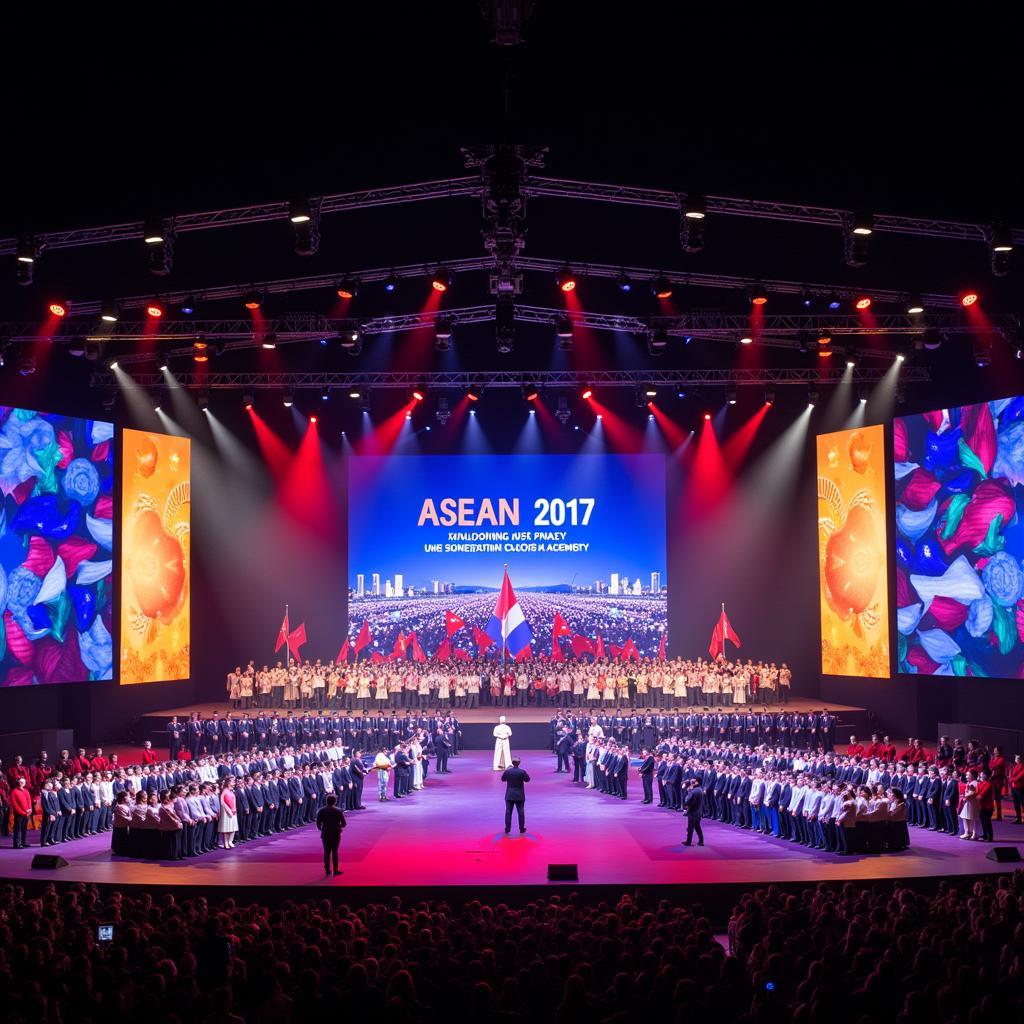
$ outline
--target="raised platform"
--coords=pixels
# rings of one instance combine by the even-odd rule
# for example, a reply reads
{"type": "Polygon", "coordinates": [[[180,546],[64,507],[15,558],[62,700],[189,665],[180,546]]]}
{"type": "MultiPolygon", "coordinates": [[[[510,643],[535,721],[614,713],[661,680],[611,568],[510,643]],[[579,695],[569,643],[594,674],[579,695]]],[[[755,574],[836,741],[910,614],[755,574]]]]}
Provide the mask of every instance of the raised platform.
{"type": "MultiPolygon", "coordinates": [[[[544,749],[548,744],[550,719],[561,709],[546,705],[508,708],[493,706],[454,710],[462,727],[464,747],[468,750],[487,750],[493,745],[492,732],[499,715],[504,714],[514,730],[515,741],[524,749],[544,749]]],[[[851,731],[866,736],[872,729],[870,715],[866,708],[834,704],[824,705],[817,699],[796,698],[785,705],[769,705],[767,710],[772,712],[821,710],[825,705],[838,717],[837,739],[844,742],[851,731]]],[[[143,716],[143,727],[138,739],[152,739],[154,748],[163,749],[167,743],[166,725],[174,714],[184,720],[197,711],[204,717],[229,710],[229,706],[225,702],[200,704],[150,712],[143,716]]],[[[686,713],[688,708],[680,706],[673,708],[657,709],[658,713],[686,713]]],[[[266,709],[284,715],[285,709],[266,709]]],[[[408,710],[399,708],[397,713],[401,716],[408,710]]],[[[361,711],[343,712],[336,712],[360,715],[361,711]]],[[[746,710],[746,705],[735,705],[739,710],[746,710]]],[[[753,705],[756,710],[761,711],[762,705],[753,705]]],[[[390,715],[390,706],[382,711],[390,715]]],[[[407,709],[412,713],[418,713],[417,709],[407,709]]],[[[654,713],[655,709],[636,709],[640,711],[649,710],[654,713]]],[[[623,713],[630,713],[632,709],[625,709],[623,713]]],[[[380,713],[375,707],[372,713],[380,713]]]]}
{"type": "MultiPolygon", "coordinates": [[[[896,854],[842,857],[813,851],[711,821],[705,821],[706,847],[683,849],[684,815],[640,803],[641,790],[635,774],[631,775],[629,801],[617,800],[572,784],[571,775],[554,774],[555,758],[545,751],[525,751],[520,756],[531,775],[526,806],[528,833],[503,835],[504,788],[486,752],[469,752],[451,761],[452,775],[429,775],[426,789],[398,802],[379,803],[371,779],[365,789],[366,811],[351,813],[342,843],[342,877],[323,878],[321,844],[313,826],[184,862],[139,862],[111,856],[109,834],[46,849],[70,860],[70,867],[52,872],[31,871],[30,862],[38,847],[22,851],[0,848],[0,876],[8,879],[76,881],[118,886],[210,888],[229,887],[238,898],[283,899],[317,892],[359,890],[352,898],[362,900],[401,893],[451,896],[456,886],[461,898],[487,891],[489,898],[517,899],[555,888],[659,886],[725,907],[739,889],[772,882],[800,886],[822,881],[927,880],[1005,872],[1015,865],[999,865],[984,857],[991,845],[911,829],[912,849],[896,854]],[[545,880],[549,863],[578,863],[579,883],[551,883],[545,880]]],[[[996,844],[1024,845],[1024,826],[995,823],[996,844]]]]}

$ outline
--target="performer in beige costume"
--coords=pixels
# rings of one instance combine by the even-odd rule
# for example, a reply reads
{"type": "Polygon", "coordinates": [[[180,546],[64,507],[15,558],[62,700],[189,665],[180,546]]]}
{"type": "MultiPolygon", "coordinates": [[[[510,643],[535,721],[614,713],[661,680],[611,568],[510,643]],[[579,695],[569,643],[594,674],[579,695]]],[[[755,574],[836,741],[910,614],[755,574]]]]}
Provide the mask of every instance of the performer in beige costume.
{"type": "Polygon", "coordinates": [[[506,718],[503,714],[499,719],[499,723],[494,729],[495,744],[493,766],[494,771],[502,771],[511,764],[510,741],[512,730],[506,723],[506,718]]]}

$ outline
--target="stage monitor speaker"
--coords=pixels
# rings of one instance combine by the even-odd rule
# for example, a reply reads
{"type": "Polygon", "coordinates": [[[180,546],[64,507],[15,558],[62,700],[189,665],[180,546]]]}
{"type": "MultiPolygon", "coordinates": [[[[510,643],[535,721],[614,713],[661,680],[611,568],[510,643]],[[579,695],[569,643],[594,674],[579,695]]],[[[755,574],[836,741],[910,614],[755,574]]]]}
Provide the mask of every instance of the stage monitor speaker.
{"type": "Polygon", "coordinates": [[[31,864],[31,869],[54,869],[67,867],[69,862],[61,856],[50,854],[38,854],[33,857],[31,864]]]}
{"type": "Polygon", "coordinates": [[[549,881],[578,881],[579,879],[577,864],[548,864],[547,877],[549,881]]]}
{"type": "Polygon", "coordinates": [[[985,854],[987,858],[998,863],[1008,863],[1019,862],[1023,859],[1019,848],[1010,846],[1012,847],[994,847],[985,854]]]}

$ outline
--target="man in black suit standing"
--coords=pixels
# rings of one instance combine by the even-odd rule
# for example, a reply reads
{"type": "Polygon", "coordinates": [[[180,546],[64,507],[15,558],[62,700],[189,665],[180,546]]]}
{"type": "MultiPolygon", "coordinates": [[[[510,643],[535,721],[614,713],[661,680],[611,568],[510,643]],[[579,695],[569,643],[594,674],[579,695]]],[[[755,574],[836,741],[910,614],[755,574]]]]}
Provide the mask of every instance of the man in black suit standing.
{"type": "Polygon", "coordinates": [[[339,848],[342,829],[346,826],[346,820],[344,814],[336,805],[337,799],[334,794],[329,794],[326,800],[326,806],[319,811],[316,818],[316,825],[320,833],[323,846],[325,875],[331,875],[331,867],[333,862],[333,875],[341,875],[339,868],[339,848]]]}
{"type": "Polygon", "coordinates": [[[641,763],[638,769],[641,779],[643,787],[643,796],[642,803],[650,805],[653,801],[653,780],[655,768],[655,759],[645,747],[641,752],[641,763]]]}
{"type": "Polygon", "coordinates": [[[687,836],[683,846],[691,846],[694,832],[696,832],[699,847],[705,845],[701,825],[703,798],[703,790],[696,779],[691,779],[689,785],[684,804],[687,821],[687,836]]]}
{"type": "Polygon", "coordinates": [[[505,833],[509,834],[511,829],[513,806],[517,812],[520,834],[525,833],[525,792],[524,785],[531,780],[527,772],[520,767],[520,758],[513,758],[511,767],[505,770],[500,779],[506,783],[505,804],[505,833]]]}

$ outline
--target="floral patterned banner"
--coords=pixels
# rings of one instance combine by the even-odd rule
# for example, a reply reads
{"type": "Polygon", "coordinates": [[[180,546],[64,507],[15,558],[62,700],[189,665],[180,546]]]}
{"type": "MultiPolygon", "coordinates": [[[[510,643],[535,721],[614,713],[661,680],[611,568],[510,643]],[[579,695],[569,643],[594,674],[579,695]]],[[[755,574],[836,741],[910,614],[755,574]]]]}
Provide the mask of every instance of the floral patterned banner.
{"type": "Polygon", "coordinates": [[[898,661],[901,673],[1024,678],[1024,533],[1021,512],[1024,507],[1024,398],[1018,397],[898,418],[894,422],[898,661]]]}
{"type": "Polygon", "coordinates": [[[817,481],[822,670],[824,674],[890,678],[890,653],[886,559],[887,550],[884,437],[882,425],[847,430],[817,436],[817,481]]]}
{"type": "Polygon", "coordinates": [[[120,682],[124,685],[190,677],[190,442],[188,438],[124,429],[123,438],[121,647],[120,682]]]}
{"type": "Polygon", "coordinates": [[[111,578],[113,562],[113,424],[0,406],[0,641],[0,686],[11,686],[112,679],[112,627],[111,578]]]}

